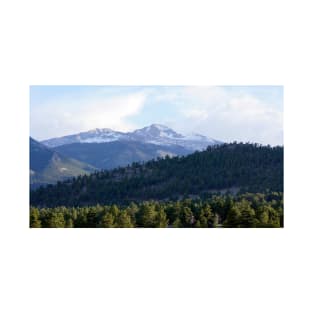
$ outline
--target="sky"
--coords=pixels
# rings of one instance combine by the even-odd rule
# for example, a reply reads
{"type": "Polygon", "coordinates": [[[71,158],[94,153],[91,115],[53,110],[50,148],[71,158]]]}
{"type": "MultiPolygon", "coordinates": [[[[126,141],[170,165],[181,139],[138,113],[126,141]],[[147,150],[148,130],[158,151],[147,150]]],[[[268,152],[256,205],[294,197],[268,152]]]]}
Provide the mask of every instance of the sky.
{"type": "Polygon", "coordinates": [[[278,86],[30,86],[30,135],[37,140],[41,140],[73,134],[97,128],[109,128],[120,131],[130,131],[156,123],[165,125],[182,134],[198,133],[225,142],[239,141],[275,145],[283,145],[283,86],[278,86]]]}

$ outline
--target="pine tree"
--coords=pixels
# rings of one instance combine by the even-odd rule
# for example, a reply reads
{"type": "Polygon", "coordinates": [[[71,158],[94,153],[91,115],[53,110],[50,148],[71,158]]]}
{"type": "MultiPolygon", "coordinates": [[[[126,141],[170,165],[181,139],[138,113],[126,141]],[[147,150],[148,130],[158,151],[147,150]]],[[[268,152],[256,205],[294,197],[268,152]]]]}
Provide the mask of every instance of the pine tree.
{"type": "Polygon", "coordinates": [[[118,207],[116,206],[118,205],[112,205],[109,210],[109,212],[114,216],[112,217],[117,218],[119,214],[120,211],[118,207]]]}
{"type": "Polygon", "coordinates": [[[216,213],[214,213],[213,216],[213,225],[211,225],[215,228],[218,226],[219,222],[219,215],[216,213]]]}
{"type": "Polygon", "coordinates": [[[72,218],[68,218],[66,221],[66,226],[64,227],[69,228],[74,228],[74,224],[72,218]]]}
{"type": "Polygon", "coordinates": [[[50,217],[49,223],[49,227],[52,228],[64,228],[65,226],[65,222],[64,218],[63,213],[57,212],[53,212],[50,217]]]}
{"type": "Polygon", "coordinates": [[[280,217],[278,211],[277,212],[274,208],[270,207],[269,208],[269,226],[272,227],[280,227],[280,217]]]}
{"type": "Polygon", "coordinates": [[[183,227],[182,223],[179,217],[177,217],[173,223],[172,226],[175,228],[179,228],[183,227]]]}
{"type": "Polygon", "coordinates": [[[202,228],[201,223],[198,219],[196,223],[195,222],[195,227],[198,228],[202,228]]]}
{"type": "Polygon", "coordinates": [[[168,225],[168,221],[167,216],[163,208],[161,209],[160,209],[156,216],[156,227],[161,228],[166,228],[168,225]]]}
{"type": "Polygon", "coordinates": [[[156,225],[156,213],[154,205],[150,203],[144,203],[139,216],[139,220],[140,226],[149,228],[157,226],[156,225]]]}
{"type": "Polygon", "coordinates": [[[36,208],[31,208],[30,213],[30,227],[33,228],[41,228],[40,213],[38,209],[36,208]]]}
{"type": "Polygon", "coordinates": [[[213,216],[211,208],[209,205],[205,205],[205,206],[201,208],[200,213],[199,219],[201,227],[205,228],[210,227],[212,227],[213,223],[213,216]]]}
{"type": "Polygon", "coordinates": [[[91,228],[95,228],[97,225],[97,213],[95,208],[91,208],[87,214],[87,222],[86,227],[91,228]]]}
{"type": "Polygon", "coordinates": [[[195,219],[193,214],[190,208],[188,207],[184,207],[181,212],[180,216],[180,220],[182,224],[182,227],[193,227],[191,226],[195,223],[195,219]]]}
{"type": "Polygon", "coordinates": [[[235,227],[239,227],[240,225],[240,219],[241,213],[238,207],[234,206],[228,211],[227,217],[223,225],[224,227],[228,227],[232,228],[235,227]]]}
{"type": "Polygon", "coordinates": [[[114,218],[112,213],[107,212],[107,213],[104,214],[102,218],[100,223],[100,227],[109,228],[113,228],[115,226],[114,223],[114,218]]]}
{"type": "Polygon", "coordinates": [[[125,210],[124,210],[122,211],[121,211],[117,219],[116,226],[116,227],[121,228],[131,228],[135,226],[132,223],[131,218],[125,210]]]}
{"type": "Polygon", "coordinates": [[[126,210],[129,215],[131,219],[132,224],[135,225],[136,225],[136,216],[139,210],[138,206],[133,202],[126,208],[126,210]]]}
{"type": "Polygon", "coordinates": [[[250,207],[244,207],[241,212],[240,223],[241,226],[239,227],[249,227],[247,228],[255,227],[257,222],[256,218],[255,217],[255,211],[250,207]]]}

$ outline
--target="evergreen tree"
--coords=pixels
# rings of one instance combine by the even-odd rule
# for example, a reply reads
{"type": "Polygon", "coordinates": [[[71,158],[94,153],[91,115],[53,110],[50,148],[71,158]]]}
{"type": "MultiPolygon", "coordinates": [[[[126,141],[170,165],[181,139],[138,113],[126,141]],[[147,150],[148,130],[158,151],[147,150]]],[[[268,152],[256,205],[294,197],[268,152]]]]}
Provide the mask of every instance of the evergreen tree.
{"type": "Polygon", "coordinates": [[[87,220],[86,227],[91,228],[95,228],[97,225],[97,212],[95,208],[91,208],[87,214],[87,220]]]}
{"type": "Polygon", "coordinates": [[[121,228],[131,228],[135,226],[132,223],[131,218],[125,210],[124,210],[122,211],[121,211],[117,219],[116,226],[116,227],[121,228]]]}
{"type": "Polygon", "coordinates": [[[173,227],[178,228],[183,227],[183,225],[179,217],[177,217],[173,223],[173,225],[172,223],[173,227]]]}
{"type": "Polygon", "coordinates": [[[279,212],[273,208],[271,206],[269,209],[269,223],[271,227],[280,227],[280,219],[279,212]]]}
{"type": "Polygon", "coordinates": [[[156,225],[156,213],[155,208],[153,204],[146,202],[148,203],[144,203],[139,216],[139,226],[149,228],[157,226],[156,225]]]}
{"type": "Polygon", "coordinates": [[[240,225],[240,227],[245,227],[249,228],[257,226],[256,225],[257,221],[255,217],[255,212],[250,206],[246,206],[241,209],[241,216],[239,221],[240,225]]]}
{"type": "Polygon", "coordinates": [[[75,221],[75,227],[79,228],[83,228],[87,227],[87,213],[83,212],[79,212],[77,215],[77,219],[75,221]]]}
{"type": "Polygon", "coordinates": [[[240,227],[240,222],[241,212],[239,208],[235,206],[232,206],[228,212],[227,217],[223,225],[225,227],[233,228],[240,227]]]}
{"type": "Polygon", "coordinates": [[[50,217],[49,223],[49,227],[52,228],[64,228],[65,226],[65,222],[64,218],[63,213],[57,212],[53,212],[50,217]]]}
{"type": "Polygon", "coordinates": [[[139,209],[137,205],[133,202],[126,208],[126,210],[131,219],[132,224],[135,225],[136,225],[136,214],[138,213],[139,209]]]}
{"type": "Polygon", "coordinates": [[[109,228],[113,228],[115,226],[114,222],[114,218],[112,213],[108,212],[104,214],[101,220],[100,227],[109,228]]]}
{"type": "Polygon", "coordinates": [[[184,207],[181,212],[180,216],[180,220],[182,224],[182,227],[192,227],[192,225],[196,222],[193,214],[190,208],[188,207],[184,207]]]}
{"type": "Polygon", "coordinates": [[[115,220],[118,216],[120,211],[117,205],[115,205],[115,204],[111,206],[109,210],[109,211],[112,215],[114,218],[115,220]]]}
{"type": "Polygon", "coordinates": [[[209,205],[205,205],[202,209],[201,207],[200,213],[199,220],[201,227],[207,228],[208,227],[212,227],[213,225],[213,216],[211,208],[209,205]]]}
{"type": "Polygon", "coordinates": [[[218,226],[219,222],[219,215],[216,213],[214,213],[213,216],[213,225],[211,225],[215,228],[218,226]]]}
{"type": "Polygon", "coordinates": [[[40,214],[38,209],[36,208],[31,208],[30,215],[30,227],[33,228],[41,228],[40,214]]]}
{"type": "Polygon", "coordinates": [[[74,228],[73,218],[72,220],[72,218],[68,218],[66,221],[66,226],[64,227],[69,228],[74,228]]]}
{"type": "Polygon", "coordinates": [[[269,191],[264,194],[242,193],[232,196],[226,197],[222,195],[216,196],[207,195],[206,198],[198,199],[192,199],[140,202],[136,204],[127,205],[118,207],[117,205],[101,205],[73,208],[68,208],[64,206],[52,208],[43,208],[39,209],[35,207],[30,207],[30,227],[66,227],[70,228],[89,227],[201,227],[215,227],[220,223],[225,227],[283,227],[283,193],[272,193],[269,191]],[[221,208],[225,209],[225,217],[219,215],[221,208]]]}
{"type": "Polygon", "coordinates": [[[167,216],[164,210],[165,209],[161,209],[157,212],[156,217],[156,219],[155,226],[159,228],[166,228],[168,225],[168,221],[167,216]]]}
{"type": "Polygon", "coordinates": [[[198,228],[202,228],[200,220],[197,220],[195,224],[195,227],[198,228]]]}

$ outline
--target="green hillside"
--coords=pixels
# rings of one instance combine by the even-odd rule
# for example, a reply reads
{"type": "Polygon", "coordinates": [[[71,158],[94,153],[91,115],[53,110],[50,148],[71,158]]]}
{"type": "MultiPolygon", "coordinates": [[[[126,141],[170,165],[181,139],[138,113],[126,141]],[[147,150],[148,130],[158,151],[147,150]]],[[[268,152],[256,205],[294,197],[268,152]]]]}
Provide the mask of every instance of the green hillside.
{"type": "Polygon", "coordinates": [[[61,154],[56,152],[53,150],[48,148],[31,138],[30,139],[30,180],[31,188],[35,188],[42,185],[49,184],[53,184],[59,181],[66,180],[66,179],[80,175],[88,174],[96,170],[91,166],[70,158],[66,157],[61,154]]]}
{"type": "Polygon", "coordinates": [[[177,199],[184,197],[204,196],[212,191],[243,190],[254,192],[274,191],[283,192],[283,147],[262,146],[254,144],[233,143],[210,147],[204,152],[197,152],[187,156],[161,159],[150,161],[143,164],[135,163],[129,166],[108,171],[102,171],[89,175],[84,175],[53,186],[49,186],[33,191],[30,196],[32,205],[51,207],[62,205],[69,206],[79,206],[101,204],[125,204],[135,201],[177,199]]]}

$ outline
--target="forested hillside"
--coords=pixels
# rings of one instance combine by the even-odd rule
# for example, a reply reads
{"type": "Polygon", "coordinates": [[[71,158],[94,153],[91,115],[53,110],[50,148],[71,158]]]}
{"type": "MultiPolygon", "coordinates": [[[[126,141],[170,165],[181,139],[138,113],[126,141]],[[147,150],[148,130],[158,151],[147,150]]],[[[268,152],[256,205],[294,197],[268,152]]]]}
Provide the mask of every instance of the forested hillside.
{"type": "Polygon", "coordinates": [[[135,163],[129,166],[108,171],[102,171],[89,175],[85,175],[63,182],[33,191],[30,196],[32,205],[41,207],[74,206],[106,205],[111,204],[126,205],[133,201],[158,200],[172,200],[184,197],[191,197],[200,196],[204,197],[212,191],[224,190],[234,188],[251,192],[263,192],[268,191],[283,192],[283,147],[262,146],[255,144],[232,143],[208,147],[206,151],[194,153],[188,156],[159,159],[147,162],[143,164],[135,163]]]}

